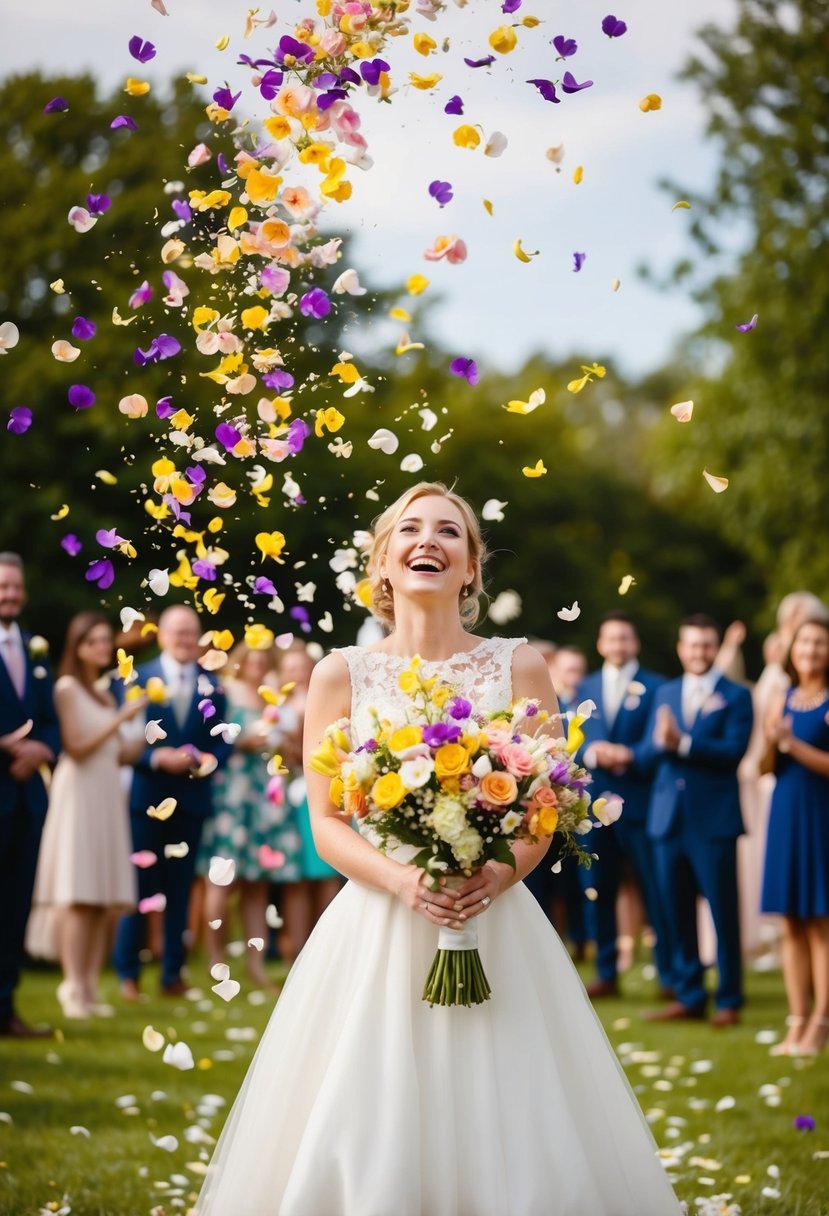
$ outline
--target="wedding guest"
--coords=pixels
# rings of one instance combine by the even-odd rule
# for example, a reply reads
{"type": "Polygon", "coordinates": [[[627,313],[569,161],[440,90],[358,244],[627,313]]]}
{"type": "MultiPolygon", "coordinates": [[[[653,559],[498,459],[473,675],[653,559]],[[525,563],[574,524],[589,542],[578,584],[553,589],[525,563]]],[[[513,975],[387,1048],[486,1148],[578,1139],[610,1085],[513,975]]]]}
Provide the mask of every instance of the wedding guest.
{"type": "Polygon", "coordinates": [[[47,807],[48,768],[59,751],[59,729],[53,703],[52,681],[45,659],[46,642],[21,631],[18,619],[27,601],[22,559],[16,553],[0,552],[0,1036],[35,1037],[50,1035],[51,1031],[34,1030],[17,1015],[13,997],[19,981],[26,924],[29,914],[41,835],[47,807]]]}
{"type": "Polygon", "coordinates": [[[772,1048],[772,1055],[817,1055],[829,1040],[829,626],[824,619],[802,621],[793,637],[785,669],[792,687],[771,706],[765,725],[768,747],[766,765],[774,766],[777,776],[769,820],[761,905],[763,912],[783,916],[783,971],[789,1008],[788,1031],[783,1041],[772,1048]]]}
{"type": "Polygon", "coordinates": [[[248,944],[247,965],[250,977],[259,987],[272,987],[263,963],[263,944],[268,935],[267,923],[268,885],[286,859],[282,849],[286,811],[283,780],[269,773],[269,761],[277,749],[279,711],[275,706],[277,688],[275,647],[253,648],[242,642],[231,652],[223,681],[228,707],[228,721],[240,727],[227,766],[215,776],[213,792],[214,815],[205,823],[197,865],[198,874],[208,876],[212,856],[234,861],[235,880],[227,886],[207,881],[204,912],[208,925],[208,946],[210,965],[222,962],[227,933],[228,904],[231,893],[237,890],[244,938],[248,944]],[[260,689],[269,689],[272,695],[266,702],[260,689]]]}
{"type": "Polygon", "coordinates": [[[188,901],[204,822],[212,811],[211,773],[226,761],[232,746],[210,730],[225,719],[225,696],[213,677],[198,667],[200,626],[196,611],[185,605],[174,605],[164,610],[158,621],[159,658],[137,669],[139,684],[146,688],[150,680],[165,693],[163,701],[150,700],[148,727],[157,722],[156,742],[146,745],[136,764],[130,795],[130,812],[133,850],[155,854],[154,864],[138,869],[139,910],[120,919],[113,956],[124,1000],[139,999],[140,953],[144,944],[145,928],[141,905],[144,900],[163,908],[165,916],[161,984],[162,994],[174,996],[186,991],[181,974],[185,959],[185,935],[188,901]],[[170,798],[176,802],[172,815],[165,817],[170,798]],[[205,716],[212,705],[213,716],[205,716]]]}
{"type": "Polygon", "coordinates": [[[136,760],[144,739],[127,745],[121,727],[144,711],[145,697],[128,698],[120,708],[108,686],[101,686],[100,677],[112,665],[113,632],[106,615],[93,610],[75,615],[68,627],[54,695],[63,746],[49,791],[49,806],[40,850],[27,943],[31,953],[54,957],[53,941],[60,959],[64,977],[56,992],[65,1018],[80,1018],[109,1011],[98,994],[98,983],[108,949],[114,911],[135,907],[137,887],[130,859],[131,845],[126,795],[118,766],[136,760]]]}
{"type": "Polygon", "coordinates": [[[724,678],[715,665],[720,642],[719,626],[709,615],[695,614],[680,623],[677,651],[684,675],[661,686],[656,692],[645,740],[636,750],[639,763],[656,771],[648,811],[647,830],[654,843],[657,879],[671,943],[672,980],[677,1000],[647,1016],[654,1021],[704,1017],[708,998],[698,946],[696,904],[700,893],[710,905],[717,938],[718,983],[712,1024],[720,1028],[738,1022],[743,999],[736,864],[736,841],[743,831],[736,771],[749,742],[752,724],[752,708],[749,690],[724,678]]]}
{"type": "Polygon", "coordinates": [[[548,669],[563,713],[575,709],[577,690],[587,674],[588,666],[586,655],[580,648],[570,645],[564,645],[556,648],[551,658],[547,660],[548,669]]]}

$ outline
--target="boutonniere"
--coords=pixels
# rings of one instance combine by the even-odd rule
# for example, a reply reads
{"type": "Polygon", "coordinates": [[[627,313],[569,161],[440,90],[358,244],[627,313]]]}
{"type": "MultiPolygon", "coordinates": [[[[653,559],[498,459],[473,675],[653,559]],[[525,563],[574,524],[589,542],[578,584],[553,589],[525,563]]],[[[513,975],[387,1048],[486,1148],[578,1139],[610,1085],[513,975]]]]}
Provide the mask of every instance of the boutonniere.
{"type": "Polygon", "coordinates": [[[629,683],[623,703],[623,707],[629,711],[635,710],[639,707],[642,697],[646,691],[646,687],[641,682],[634,680],[629,683]]]}
{"type": "Polygon", "coordinates": [[[49,647],[48,640],[40,635],[34,635],[28,639],[27,648],[29,656],[33,659],[42,658],[48,655],[49,647]]]}
{"type": "Polygon", "coordinates": [[[48,674],[48,669],[41,665],[33,666],[32,673],[35,679],[45,679],[48,674]]]}
{"type": "Polygon", "coordinates": [[[702,707],[701,712],[703,716],[707,716],[715,712],[717,712],[725,708],[727,703],[720,693],[714,692],[707,698],[702,707]]]}

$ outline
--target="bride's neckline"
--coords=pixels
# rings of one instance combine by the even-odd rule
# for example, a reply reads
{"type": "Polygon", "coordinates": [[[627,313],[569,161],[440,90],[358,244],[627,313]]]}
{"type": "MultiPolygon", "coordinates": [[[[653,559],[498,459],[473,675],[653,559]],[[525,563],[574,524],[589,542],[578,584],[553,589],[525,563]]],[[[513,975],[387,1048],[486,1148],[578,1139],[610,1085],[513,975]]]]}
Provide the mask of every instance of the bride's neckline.
{"type": "MultiPolygon", "coordinates": [[[[472,649],[456,651],[445,657],[434,659],[421,658],[423,663],[431,665],[448,663],[458,658],[473,655],[484,646],[492,641],[492,639],[482,638],[472,649]]],[[[414,655],[404,656],[385,651],[375,650],[366,650],[367,654],[393,660],[400,663],[410,663],[414,655]]]]}

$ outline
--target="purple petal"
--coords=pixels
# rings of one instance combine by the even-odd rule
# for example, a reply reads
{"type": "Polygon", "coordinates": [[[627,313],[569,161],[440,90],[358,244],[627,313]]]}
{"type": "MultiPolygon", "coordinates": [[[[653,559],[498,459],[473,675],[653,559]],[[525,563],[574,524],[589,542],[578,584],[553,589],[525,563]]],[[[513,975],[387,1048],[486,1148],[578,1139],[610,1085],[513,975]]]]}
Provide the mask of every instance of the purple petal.
{"type": "Polygon", "coordinates": [[[617,18],[613,15],[608,15],[603,19],[601,29],[609,38],[620,37],[627,31],[627,26],[625,22],[617,18]]]}
{"type": "Polygon", "coordinates": [[[223,109],[229,112],[231,111],[241,95],[240,91],[234,95],[226,85],[215,90],[213,94],[213,100],[223,109]]]}
{"type": "Polygon", "coordinates": [[[455,95],[449,99],[444,108],[444,112],[451,115],[455,115],[459,116],[463,114],[463,101],[459,95],[455,95]]]}
{"type": "Polygon", "coordinates": [[[261,76],[259,87],[260,93],[264,100],[269,101],[273,100],[282,84],[284,77],[284,72],[271,68],[261,76]]]}
{"type": "Polygon", "coordinates": [[[217,712],[214,703],[208,698],[203,698],[198,704],[197,708],[202,715],[205,721],[214,716],[217,712]]]}
{"type": "Polygon", "coordinates": [[[574,252],[572,256],[574,262],[573,271],[578,272],[581,270],[587,256],[585,252],[574,252]]]}
{"type": "Polygon", "coordinates": [[[158,350],[160,359],[165,359],[173,357],[182,351],[181,345],[176,338],[170,335],[162,333],[155,340],[154,344],[158,350]]]}
{"type": "Polygon", "coordinates": [[[114,581],[115,573],[113,563],[108,559],[101,559],[91,562],[85,574],[85,580],[97,583],[99,589],[104,590],[111,586],[114,581]]]}
{"type": "Polygon", "coordinates": [[[129,297],[128,306],[132,309],[137,309],[152,298],[153,290],[148,281],[145,280],[129,297]]]}
{"type": "Polygon", "coordinates": [[[106,212],[111,206],[111,199],[105,194],[97,194],[91,193],[87,195],[87,206],[91,215],[100,215],[106,212]]]}
{"type": "Polygon", "coordinates": [[[349,83],[357,85],[361,84],[361,77],[355,70],[349,67],[343,67],[339,73],[339,80],[341,84],[347,84],[349,83]]]}
{"type": "Polygon", "coordinates": [[[76,339],[83,340],[88,340],[94,337],[96,332],[96,327],[95,323],[81,316],[77,316],[73,322],[71,333],[76,339]]]}
{"type": "Polygon", "coordinates": [[[521,6],[522,0],[504,0],[502,7],[502,12],[505,14],[511,14],[517,11],[521,6]]]}
{"type": "Polygon", "coordinates": [[[283,368],[276,368],[262,376],[262,382],[266,387],[277,389],[289,388],[293,386],[295,382],[294,377],[283,368]]]}
{"type": "Polygon", "coordinates": [[[315,54],[314,49],[307,44],[296,39],[289,35],[284,35],[280,38],[279,45],[279,53],[283,60],[289,56],[300,62],[307,63],[314,59],[315,54]]]}
{"type": "Polygon", "coordinates": [[[340,88],[336,88],[320,94],[317,98],[317,108],[324,112],[333,105],[336,101],[346,99],[348,96],[347,90],[340,88]]]}
{"type": "Polygon", "coordinates": [[[286,442],[292,454],[295,455],[301,451],[305,441],[310,434],[310,427],[300,418],[295,418],[289,425],[286,434],[286,442]]]}
{"type": "Polygon", "coordinates": [[[371,86],[378,85],[381,73],[390,71],[390,65],[385,61],[379,58],[370,61],[365,60],[360,63],[360,73],[364,81],[371,86]]]}
{"type": "Polygon", "coordinates": [[[241,439],[241,434],[235,427],[230,424],[222,422],[218,424],[214,433],[217,440],[229,451],[237,445],[241,439]]]}
{"type": "Polygon", "coordinates": [[[127,115],[118,115],[110,124],[110,128],[114,130],[117,129],[124,128],[132,130],[137,130],[137,124],[133,118],[127,115]]]}
{"type": "Polygon", "coordinates": [[[128,47],[129,52],[132,57],[143,64],[148,62],[156,56],[156,48],[151,42],[142,40],[140,36],[135,35],[129,39],[128,47]]]}
{"type": "Polygon", "coordinates": [[[450,367],[450,371],[455,375],[466,379],[470,385],[475,385],[478,381],[478,371],[476,363],[473,359],[462,357],[458,357],[451,362],[450,367]]]}
{"type": "Polygon", "coordinates": [[[303,632],[310,632],[311,628],[308,611],[303,606],[299,605],[290,609],[289,614],[293,619],[298,621],[303,632]]]}
{"type": "Polygon", "coordinates": [[[67,395],[69,403],[76,409],[86,409],[91,407],[95,402],[96,398],[94,393],[88,386],[81,384],[75,384],[69,387],[67,395]]]}
{"type": "Polygon", "coordinates": [[[543,99],[549,102],[560,104],[561,99],[557,97],[556,92],[555,85],[552,81],[541,78],[535,78],[526,81],[537,88],[543,99]]]}
{"type": "Polygon", "coordinates": [[[572,73],[568,71],[564,73],[561,84],[563,91],[568,94],[571,94],[593,86],[594,81],[590,80],[580,83],[578,83],[572,73]]]}
{"type": "Polygon", "coordinates": [[[207,473],[205,469],[197,465],[186,467],[185,474],[190,481],[192,483],[200,489],[207,479],[207,473]]]}
{"type": "Polygon", "coordinates": [[[7,430],[12,433],[20,435],[24,433],[31,427],[33,418],[32,410],[28,407],[21,406],[13,408],[10,412],[9,419],[7,425],[7,430]]]}
{"type": "Polygon", "coordinates": [[[281,296],[290,284],[290,273],[282,267],[276,266],[269,266],[262,269],[259,276],[262,286],[273,295],[281,296]]]}
{"type": "Polygon", "coordinates": [[[749,322],[736,325],[736,329],[741,332],[748,332],[753,330],[756,328],[758,321],[758,314],[754,314],[749,322]]]}
{"type": "Polygon", "coordinates": [[[453,192],[451,183],[438,180],[431,182],[428,188],[429,194],[438,202],[441,207],[445,205],[453,199],[453,192]]]}
{"type": "Polygon", "coordinates": [[[167,396],[158,400],[155,407],[157,417],[163,420],[170,417],[176,412],[173,404],[171,396],[167,396]]]}
{"type": "Polygon", "coordinates": [[[803,1131],[814,1131],[816,1128],[816,1122],[813,1116],[807,1115],[800,1115],[795,1117],[793,1125],[796,1130],[803,1131]]]}
{"type": "Polygon", "coordinates": [[[43,109],[44,114],[59,112],[66,112],[69,108],[69,103],[63,96],[56,96],[46,103],[43,109]]]}
{"type": "Polygon", "coordinates": [[[223,177],[228,175],[229,169],[226,159],[223,153],[219,152],[216,159],[217,168],[223,177]]]}
{"type": "Polygon", "coordinates": [[[215,564],[203,559],[198,559],[192,562],[192,572],[200,578],[210,582],[215,581],[217,576],[217,568],[215,564]]]}
{"type": "Polygon", "coordinates": [[[96,532],[96,540],[103,548],[113,548],[118,544],[122,543],[124,538],[118,535],[116,527],[114,527],[108,530],[100,529],[96,532]]]}
{"type": "Polygon", "coordinates": [[[263,594],[271,596],[277,596],[278,592],[272,581],[265,577],[256,577],[253,589],[254,594],[263,594]]]}
{"type": "Polygon", "coordinates": [[[565,58],[570,57],[576,53],[578,48],[576,40],[562,35],[558,35],[552,40],[552,44],[561,58],[565,58]]]}
{"type": "Polygon", "coordinates": [[[71,556],[76,556],[82,549],[82,544],[75,534],[69,533],[64,536],[60,542],[61,547],[71,556]]]}
{"type": "Polygon", "coordinates": [[[465,57],[463,62],[469,67],[475,69],[491,65],[495,60],[495,55],[490,55],[475,60],[465,57]]]}
{"type": "Polygon", "coordinates": [[[191,209],[187,201],[182,199],[174,199],[171,204],[171,208],[176,216],[185,223],[190,223],[193,217],[191,209]]]}
{"type": "Polygon", "coordinates": [[[329,297],[323,289],[315,287],[300,298],[299,305],[300,312],[304,315],[320,319],[329,314],[331,310],[331,303],[329,297]]]}

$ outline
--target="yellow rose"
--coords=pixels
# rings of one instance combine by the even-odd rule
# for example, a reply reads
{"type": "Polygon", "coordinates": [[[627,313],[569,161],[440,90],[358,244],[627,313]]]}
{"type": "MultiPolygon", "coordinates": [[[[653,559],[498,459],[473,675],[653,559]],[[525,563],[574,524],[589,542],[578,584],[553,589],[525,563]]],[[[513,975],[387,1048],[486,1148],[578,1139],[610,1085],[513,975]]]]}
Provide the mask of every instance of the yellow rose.
{"type": "Polygon", "coordinates": [[[331,780],[329,787],[329,797],[331,802],[338,808],[342,808],[344,791],[344,784],[341,777],[337,776],[331,780]]]}
{"type": "Polygon", "coordinates": [[[533,818],[535,826],[531,829],[534,835],[543,836],[551,836],[556,830],[559,818],[559,813],[556,807],[548,806],[541,806],[533,818]]]}
{"type": "Polygon", "coordinates": [[[394,731],[388,741],[387,745],[390,751],[394,754],[399,754],[414,746],[416,746],[422,742],[422,732],[421,727],[410,725],[394,731]]]}
{"type": "Polygon", "coordinates": [[[470,764],[469,754],[466,748],[456,743],[442,745],[435,754],[435,767],[438,780],[442,782],[447,779],[457,778],[469,770],[470,764]]]}
{"type": "Polygon", "coordinates": [[[467,751],[470,756],[476,754],[481,745],[481,737],[468,734],[463,734],[460,741],[462,745],[467,751]]]}
{"type": "Polygon", "coordinates": [[[372,801],[378,809],[383,811],[390,810],[399,805],[407,795],[407,790],[397,773],[391,772],[378,778],[373,785],[370,796],[372,801]]]}
{"type": "Polygon", "coordinates": [[[407,670],[402,673],[398,680],[399,688],[406,694],[411,696],[419,689],[419,680],[415,672],[411,670],[407,670]]]}

